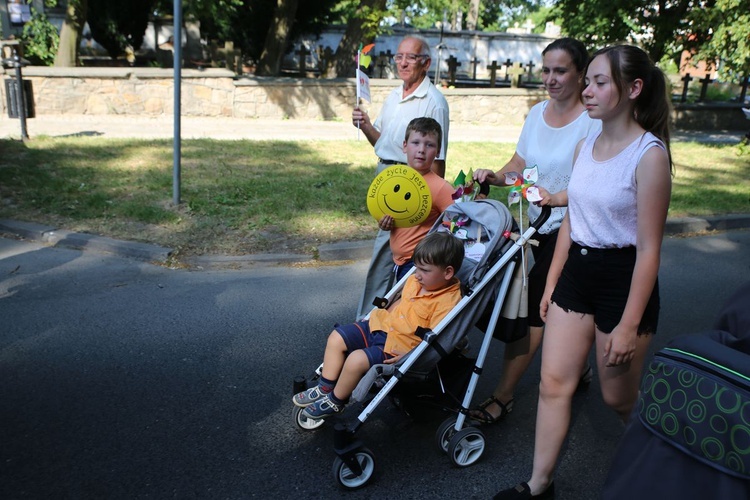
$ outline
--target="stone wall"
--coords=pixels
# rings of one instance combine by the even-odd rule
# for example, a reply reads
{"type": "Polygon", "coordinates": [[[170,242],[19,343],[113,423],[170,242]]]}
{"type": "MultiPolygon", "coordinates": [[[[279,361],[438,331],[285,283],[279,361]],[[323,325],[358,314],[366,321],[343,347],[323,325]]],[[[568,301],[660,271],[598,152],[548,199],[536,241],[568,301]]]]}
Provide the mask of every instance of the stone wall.
{"type": "Polygon", "coordinates": [[[748,130],[750,124],[741,110],[742,106],[738,103],[706,102],[699,103],[680,103],[674,105],[673,116],[673,121],[680,129],[689,130],[748,130]]]}
{"type": "MultiPolygon", "coordinates": [[[[194,70],[185,68],[182,72],[181,107],[183,116],[199,116],[248,118],[348,120],[355,102],[355,84],[353,79],[330,80],[281,78],[239,77],[229,70],[219,69],[194,70]]],[[[174,108],[173,71],[159,68],[72,68],[26,67],[23,71],[24,78],[32,82],[36,115],[100,115],[104,114],[152,116],[171,115],[174,108]]],[[[484,125],[521,125],[530,107],[546,97],[545,90],[520,88],[469,89],[442,89],[451,109],[451,121],[455,123],[478,123],[484,125]]],[[[746,129],[744,117],[738,105],[695,105],[677,104],[673,117],[677,127],[708,129],[746,129]]],[[[377,116],[381,105],[390,91],[399,84],[398,80],[372,79],[371,85],[372,104],[363,103],[372,116],[377,116]]],[[[7,114],[5,86],[0,84],[0,112],[7,114]]],[[[2,71],[4,79],[12,75],[2,71]]]]}

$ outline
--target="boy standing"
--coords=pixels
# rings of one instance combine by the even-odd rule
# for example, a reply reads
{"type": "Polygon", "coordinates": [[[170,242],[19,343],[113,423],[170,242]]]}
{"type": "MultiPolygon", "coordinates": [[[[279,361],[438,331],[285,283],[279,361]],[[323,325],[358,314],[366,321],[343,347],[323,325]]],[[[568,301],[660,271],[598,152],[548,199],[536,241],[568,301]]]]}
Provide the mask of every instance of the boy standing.
{"type": "Polygon", "coordinates": [[[460,269],[464,255],[464,243],[447,232],[435,232],[424,237],[414,250],[415,273],[408,278],[404,286],[401,297],[386,309],[375,309],[367,320],[336,327],[328,337],[319,385],[297,394],[293,398],[294,405],[304,408],[302,415],[311,419],[320,419],[342,411],[354,389],[372,365],[386,363],[394,363],[422,340],[415,334],[419,327],[433,329],[461,299],[460,283],[455,276],[460,269]]]}
{"type": "Polygon", "coordinates": [[[390,248],[393,255],[395,279],[400,280],[413,266],[412,255],[417,244],[429,231],[438,218],[454,201],[452,197],[454,190],[453,186],[431,170],[434,161],[441,147],[441,127],[435,119],[428,117],[420,117],[410,121],[406,130],[403,148],[407,158],[408,166],[414,169],[422,175],[429,189],[432,200],[432,204],[429,215],[423,222],[416,226],[405,228],[395,228],[393,217],[386,215],[381,218],[378,223],[380,229],[384,231],[390,231],[390,248]]]}

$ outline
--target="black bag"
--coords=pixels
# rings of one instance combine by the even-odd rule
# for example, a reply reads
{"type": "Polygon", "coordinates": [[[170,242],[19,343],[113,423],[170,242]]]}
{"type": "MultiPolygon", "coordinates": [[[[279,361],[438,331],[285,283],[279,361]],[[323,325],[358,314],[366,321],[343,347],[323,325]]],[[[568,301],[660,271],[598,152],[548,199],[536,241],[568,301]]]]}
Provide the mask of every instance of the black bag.
{"type": "Polygon", "coordinates": [[[607,499],[665,499],[750,498],[750,306],[750,282],[737,292],[724,309],[716,326],[727,329],[677,337],[655,354],[642,380],[639,400],[615,456],[601,497],[607,499]]]}

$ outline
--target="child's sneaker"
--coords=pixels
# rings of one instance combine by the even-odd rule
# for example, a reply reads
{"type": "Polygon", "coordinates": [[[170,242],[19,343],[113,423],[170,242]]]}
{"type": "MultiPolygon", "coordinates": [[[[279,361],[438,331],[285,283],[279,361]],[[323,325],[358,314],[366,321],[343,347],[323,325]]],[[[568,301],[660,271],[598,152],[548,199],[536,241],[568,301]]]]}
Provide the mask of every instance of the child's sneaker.
{"type": "Polygon", "coordinates": [[[331,401],[328,395],[326,395],[311,405],[306,407],[302,412],[302,416],[315,420],[321,419],[342,411],[345,406],[336,404],[331,401]]]}
{"type": "Polygon", "coordinates": [[[296,406],[301,407],[306,407],[312,404],[327,395],[327,393],[322,391],[320,385],[316,385],[316,386],[299,393],[293,396],[293,402],[296,406]]]}

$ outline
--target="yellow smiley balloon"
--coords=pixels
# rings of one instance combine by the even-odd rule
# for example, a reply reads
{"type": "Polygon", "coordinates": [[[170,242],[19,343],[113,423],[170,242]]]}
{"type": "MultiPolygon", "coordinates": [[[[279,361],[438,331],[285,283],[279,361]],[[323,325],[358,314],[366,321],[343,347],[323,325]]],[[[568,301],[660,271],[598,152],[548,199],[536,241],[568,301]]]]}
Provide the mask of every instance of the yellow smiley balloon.
{"type": "Polygon", "coordinates": [[[395,227],[403,228],[418,225],[428,217],[432,206],[431,194],[426,182],[421,174],[412,168],[404,165],[396,165],[387,168],[377,175],[369,187],[367,195],[367,206],[370,213],[376,220],[380,220],[385,214],[393,217],[395,227]]]}

